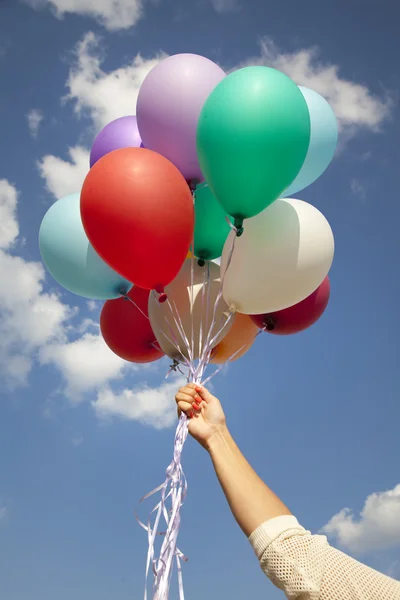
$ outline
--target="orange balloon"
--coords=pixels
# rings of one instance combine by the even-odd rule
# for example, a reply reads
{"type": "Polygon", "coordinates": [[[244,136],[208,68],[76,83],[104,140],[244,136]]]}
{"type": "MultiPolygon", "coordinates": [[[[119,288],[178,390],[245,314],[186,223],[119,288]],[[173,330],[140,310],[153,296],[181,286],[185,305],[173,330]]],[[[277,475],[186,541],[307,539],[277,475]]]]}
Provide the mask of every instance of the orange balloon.
{"type": "Polygon", "coordinates": [[[258,329],[248,315],[237,313],[232,326],[227,334],[214,349],[210,362],[214,364],[224,364],[233,354],[238,353],[230,360],[234,361],[241,357],[249,350],[253,343],[257,334],[258,329]]]}

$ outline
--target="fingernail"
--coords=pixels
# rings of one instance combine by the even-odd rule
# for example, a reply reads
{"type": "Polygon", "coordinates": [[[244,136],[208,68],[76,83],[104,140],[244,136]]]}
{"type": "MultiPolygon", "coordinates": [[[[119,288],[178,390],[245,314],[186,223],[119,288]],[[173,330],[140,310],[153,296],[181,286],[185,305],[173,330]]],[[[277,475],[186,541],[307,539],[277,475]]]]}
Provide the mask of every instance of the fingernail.
{"type": "Polygon", "coordinates": [[[190,411],[189,415],[188,416],[189,419],[192,419],[194,416],[194,411],[190,411]]]}
{"type": "Polygon", "coordinates": [[[194,404],[192,405],[195,411],[199,411],[200,410],[200,406],[196,403],[192,403],[194,404]]]}
{"type": "Polygon", "coordinates": [[[197,394],[194,398],[195,402],[200,403],[202,400],[202,398],[198,395],[197,394]]]}
{"type": "Polygon", "coordinates": [[[202,388],[200,386],[196,386],[195,390],[197,391],[195,392],[200,392],[198,393],[202,392],[202,388]]]}

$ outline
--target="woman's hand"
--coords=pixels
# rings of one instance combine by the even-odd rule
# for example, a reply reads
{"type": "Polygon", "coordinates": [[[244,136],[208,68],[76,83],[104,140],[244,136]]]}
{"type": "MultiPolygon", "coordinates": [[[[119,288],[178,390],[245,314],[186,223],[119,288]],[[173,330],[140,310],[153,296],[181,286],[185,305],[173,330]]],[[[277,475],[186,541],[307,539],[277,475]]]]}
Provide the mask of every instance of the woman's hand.
{"type": "Polygon", "coordinates": [[[178,407],[178,414],[183,412],[189,417],[189,432],[201,445],[207,449],[212,438],[221,431],[226,428],[226,419],[220,401],[206,389],[193,383],[190,383],[180,389],[176,395],[176,400],[178,407]]]}

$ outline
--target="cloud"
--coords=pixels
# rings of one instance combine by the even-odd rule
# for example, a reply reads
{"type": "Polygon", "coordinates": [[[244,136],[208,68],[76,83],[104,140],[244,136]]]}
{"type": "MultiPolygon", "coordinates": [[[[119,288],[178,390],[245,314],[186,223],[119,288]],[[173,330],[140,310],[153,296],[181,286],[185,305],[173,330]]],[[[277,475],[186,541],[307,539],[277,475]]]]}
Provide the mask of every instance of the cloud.
{"type": "Polygon", "coordinates": [[[110,31],[114,31],[128,29],[135,25],[142,15],[142,11],[143,5],[142,0],[25,0],[31,7],[36,9],[49,8],[53,11],[57,18],[62,18],[67,14],[74,14],[91,17],[110,31]]]}
{"type": "Polygon", "coordinates": [[[211,4],[217,13],[223,14],[240,10],[240,5],[238,0],[211,0],[211,4]]]}
{"type": "Polygon", "coordinates": [[[44,118],[43,112],[38,109],[31,109],[27,115],[28,126],[32,137],[37,138],[40,126],[44,118]]]}
{"type": "MultiPolygon", "coordinates": [[[[0,279],[3,283],[0,287],[0,378],[11,390],[26,385],[31,371],[36,361],[41,365],[52,365],[65,381],[62,392],[73,403],[83,402],[91,392],[98,394],[95,404],[96,413],[101,416],[112,415],[139,420],[151,424],[149,410],[159,412],[154,417],[156,427],[164,427],[171,423],[171,406],[165,396],[171,397],[177,385],[171,383],[153,391],[144,384],[138,390],[134,400],[126,390],[120,395],[114,395],[110,388],[110,384],[139,369],[136,365],[126,362],[114,354],[105,343],[99,331],[98,321],[82,317],[77,325],[72,320],[78,312],[62,302],[60,296],[44,291],[45,271],[41,263],[26,260],[12,253],[18,248],[19,228],[17,218],[18,192],[11,183],[3,179],[0,183],[0,279]],[[71,335],[79,337],[71,340],[71,335]],[[154,393],[154,399],[149,398],[154,393]]],[[[81,442],[81,437],[73,435],[71,443],[78,446],[81,442]]],[[[140,365],[140,374],[146,369],[146,365],[140,365]]],[[[47,407],[44,414],[51,415],[51,409],[47,407]]]]}
{"type": "Polygon", "coordinates": [[[19,228],[16,215],[18,196],[16,188],[4,179],[0,179],[0,248],[4,250],[9,249],[15,242],[19,233],[19,228]]]}
{"type": "Polygon", "coordinates": [[[75,58],[66,83],[68,90],[65,100],[73,101],[75,113],[80,116],[85,115],[92,119],[97,129],[101,128],[111,121],[122,116],[135,114],[137,97],[141,84],[148,73],[165,55],[162,51],[153,58],[145,59],[139,54],[128,64],[108,73],[102,69],[104,57],[100,52],[100,38],[92,32],[88,32],[77,45],[74,54],[75,58]]]}
{"type": "Polygon", "coordinates": [[[83,336],[74,341],[50,344],[40,350],[39,359],[42,365],[54,365],[62,375],[65,382],[64,394],[73,402],[80,402],[85,399],[83,394],[99,389],[110,382],[121,378],[132,366],[114,354],[108,347],[100,334],[85,333],[83,336]]]}
{"type": "Polygon", "coordinates": [[[353,194],[358,197],[362,199],[365,199],[367,190],[365,185],[359,180],[355,178],[353,178],[350,183],[350,187],[353,194]]]}
{"type": "Polygon", "coordinates": [[[371,494],[366,500],[359,519],[356,519],[351,509],[345,508],[331,518],[329,522],[322,528],[322,532],[336,538],[341,546],[358,553],[389,548],[400,544],[400,483],[391,490],[371,494]]]}
{"type": "Polygon", "coordinates": [[[337,65],[325,62],[321,59],[318,49],[314,48],[303,49],[290,53],[282,52],[271,39],[266,37],[262,40],[260,55],[250,59],[240,66],[260,64],[273,67],[285,73],[299,85],[311,88],[326,98],[334,110],[340,129],[348,135],[352,135],[360,129],[366,129],[374,132],[379,131],[382,125],[391,115],[392,102],[389,96],[385,95],[381,97],[373,94],[365,85],[343,78],[337,65]]]}
{"type": "Polygon", "coordinates": [[[19,228],[17,218],[17,208],[18,194],[16,188],[5,179],[0,181],[0,279],[3,283],[0,287],[0,375],[11,388],[25,385],[32,366],[34,354],[38,349],[52,340],[63,340],[65,335],[64,324],[74,314],[69,306],[65,305],[56,294],[47,293],[43,290],[45,275],[44,268],[40,263],[28,261],[11,253],[18,241],[19,228]]]}
{"type": "Polygon", "coordinates": [[[84,180],[89,170],[89,151],[81,146],[68,148],[68,154],[71,160],[64,160],[53,155],[45,155],[37,164],[41,177],[45,180],[45,184],[48,191],[57,199],[72,193],[80,192],[84,180]]]}
{"type": "Polygon", "coordinates": [[[87,302],[87,306],[89,311],[92,312],[98,311],[101,305],[100,304],[100,303],[94,300],[88,300],[87,302]]]}
{"type": "Polygon", "coordinates": [[[165,382],[155,389],[146,385],[140,385],[132,389],[125,389],[119,393],[114,393],[110,388],[106,387],[99,392],[96,400],[92,405],[95,410],[98,417],[103,419],[114,418],[132,420],[161,429],[170,427],[176,423],[177,419],[177,412],[174,397],[176,391],[186,380],[182,378],[175,378],[170,382],[165,382]]]}

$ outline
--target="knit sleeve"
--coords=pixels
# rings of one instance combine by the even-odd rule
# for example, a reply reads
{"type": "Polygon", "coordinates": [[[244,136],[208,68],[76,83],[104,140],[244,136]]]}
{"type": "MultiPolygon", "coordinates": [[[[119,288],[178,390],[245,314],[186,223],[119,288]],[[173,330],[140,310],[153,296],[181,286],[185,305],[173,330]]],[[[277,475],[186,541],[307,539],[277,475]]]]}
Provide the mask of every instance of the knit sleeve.
{"type": "Polygon", "coordinates": [[[282,516],[270,520],[259,527],[249,538],[263,571],[277,587],[284,591],[289,600],[400,600],[400,582],[378,572],[330,546],[325,536],[312,534],[301,527],[294,516],[282,516]]]}

